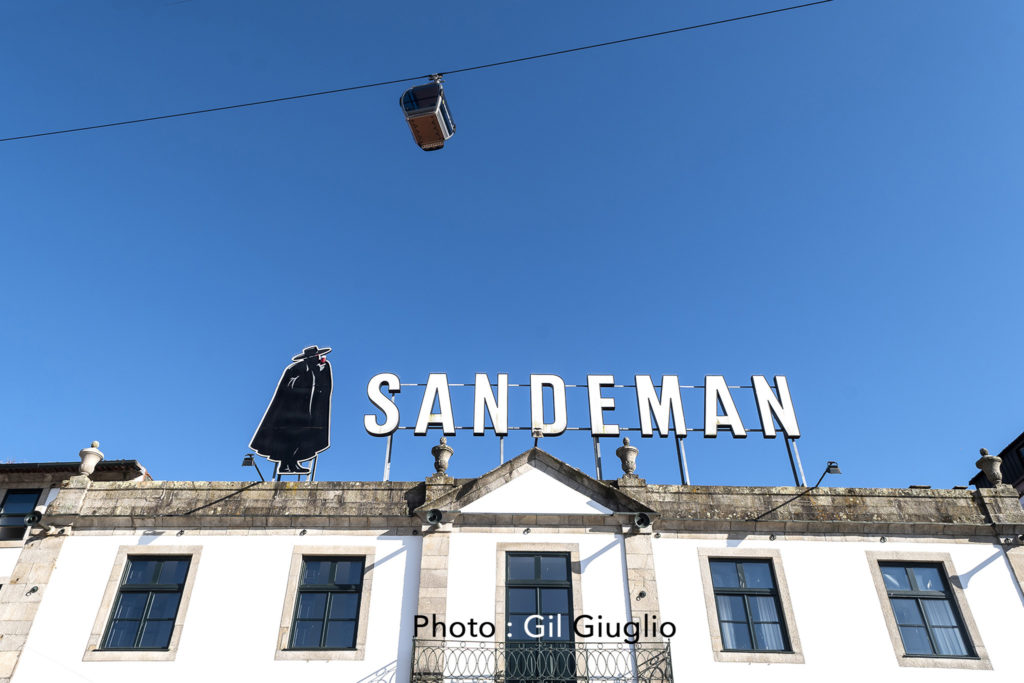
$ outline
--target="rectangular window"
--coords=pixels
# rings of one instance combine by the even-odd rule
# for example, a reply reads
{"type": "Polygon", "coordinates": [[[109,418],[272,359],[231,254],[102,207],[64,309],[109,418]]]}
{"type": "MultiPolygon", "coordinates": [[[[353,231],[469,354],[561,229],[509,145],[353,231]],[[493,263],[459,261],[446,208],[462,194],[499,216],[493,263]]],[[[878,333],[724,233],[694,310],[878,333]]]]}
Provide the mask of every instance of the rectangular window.
{"type": "Polygon", "coordinates": [[[572,639],[572,587],[569,555],[562,553],[508,553],[506,563],[506,601],[507,625],[506,680],[517,683],[521,681],[575,681],[575,660],[572,639]]]}
{"type": "Polygon", "coordinates": [[[11,489],[6,492],[0,505],[0,540],[21,540],[24,536],[27,528],[23,518],[34,510],[42,493],[42,489],[11,489]]]}
{"type": "Polygon", "coordinates": [[[356,647],[365,561],[365,557],[303,557],[289,648],[295,650],[350,650],[356,647]]]}
{"type": "Polygon", "coordinates": [[[975,654],[967,637],[963,622],[941,564],[894,563],[880,563],[880,571],[905,651],[908,656],[939,657],[973,657],[975,654]]]}
{"type": "Polygon", "coordinates": [[[191,560],[191,557],[173,556],[162,557],[142,556],[129,556],[103,641],[102,648],[106,650],[168,650],[191,560]]]}
{"type": "Polygon", "coordinates": [[[709,559],[715,602],[724,650],[746,652],[789,652],[790,648],[771,561],[766,559],[709,559]]]}

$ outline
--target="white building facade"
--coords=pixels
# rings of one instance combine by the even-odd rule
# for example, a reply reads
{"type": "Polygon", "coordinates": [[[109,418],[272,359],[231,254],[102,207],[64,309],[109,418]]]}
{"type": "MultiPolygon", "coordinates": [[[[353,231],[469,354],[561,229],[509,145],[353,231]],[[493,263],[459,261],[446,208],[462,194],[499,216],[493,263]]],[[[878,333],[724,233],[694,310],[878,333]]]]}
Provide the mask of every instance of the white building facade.
{"type": "MultiPolygon", "coordinates": [[[[0,681],[200,681],[224,674],[245,681],[433,682],[456,681],[668,681],[688,679],[807,681],[850,674],[916,680],[1016,680],[1020,673],[1017,628],[1024,620],[1024,515],[1012,486],[965,490],[727,487],[653,485],[632,474],[601,482],[536,448],[476,479],[455,480],[439,472],[423,482],[337,482],[291,483],[105,481],[101,474],[69,476],[57,494],[39,499],[43,517],[0,555],[0,681]]],[[[0,482],[13,491],[32,482],[0,482]]]]}

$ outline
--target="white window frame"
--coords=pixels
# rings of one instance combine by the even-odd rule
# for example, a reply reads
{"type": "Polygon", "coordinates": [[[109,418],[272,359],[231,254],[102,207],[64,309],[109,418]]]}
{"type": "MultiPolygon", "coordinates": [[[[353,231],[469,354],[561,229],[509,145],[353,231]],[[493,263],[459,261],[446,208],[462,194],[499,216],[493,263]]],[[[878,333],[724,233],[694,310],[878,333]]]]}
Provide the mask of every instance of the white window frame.
{"type": "Polygon", "coordinates": [[[951,557],[948,553],[934,553],[891,551],[867,551],[866,554],[873,583],[876,589],[886,627],[890,637],[898,664],[905,667],[992,670],[992,665],[971,612],[951,557]],[[942,566],[946,579],[967,633],[971,646],[975,652],[975,657],[933,657],[907,654],[903,643],[880,568],[882,562],[938,564],[942,566]]]}
{"type": "Polygon", "coordinates": [[[706,607],[708,623],[714,657],[717,662],[774,663],[804,664],[804,656],[780,551],[776,549],[720,548],[702,547],[697,550],[706,607]],[[738,652],[724,649],[710,566],[711,559],[737,560],[742,559],[771,561],[784,622],[791,648],[789,652],[770,651],[738,652]]]}
{"type": "Polygon", "coordinates": [[[202,546],[156,545],[141,546],[134,545],[119,547],[83,657],[83,661],[173,661],[176,657],[191,595],[195,583],[202,546]],[[160,556],[190,558],[189,568],[184,584],[169,644],[167,650],[102,650],[102,640],[120,589],[129,556],[133,557],[160,556]]]}
{"type": "Polygon", "coordinates": [[[376,549],[371,546],[316,546],[297,546],[293,548],[274,660],[295,661],[361,661],[365,659],[373,573],[376,549]],[[302,650],[289,648],[299,584],[304,557],[342,557],[344,556],[364,556],[364,565],[355,648],[340,650],[302,650]]]}

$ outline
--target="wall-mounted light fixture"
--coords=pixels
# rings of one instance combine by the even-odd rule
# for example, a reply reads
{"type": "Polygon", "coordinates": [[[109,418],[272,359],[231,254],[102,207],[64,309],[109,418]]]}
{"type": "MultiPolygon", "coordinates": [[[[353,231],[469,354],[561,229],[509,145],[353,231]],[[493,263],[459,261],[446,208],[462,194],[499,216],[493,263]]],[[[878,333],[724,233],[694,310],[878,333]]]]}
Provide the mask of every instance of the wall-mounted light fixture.
{"type": "Polygon", "coordinates": [[[254,457],[253,453],[247,453],[243,458],[242,467],[254,467],[256,470],[262,482],[266,481],[256,463],[254,457]]]}
{"type": "Polygon", "coordinates": [[[820,485],[823,480],[825,476],[830,474],[835,475],[841,474],[841,471],[839,467],[837,462],[833,461],[828,461],[826,468],[816,483],[812,488],[816,488],[820,485]]]}

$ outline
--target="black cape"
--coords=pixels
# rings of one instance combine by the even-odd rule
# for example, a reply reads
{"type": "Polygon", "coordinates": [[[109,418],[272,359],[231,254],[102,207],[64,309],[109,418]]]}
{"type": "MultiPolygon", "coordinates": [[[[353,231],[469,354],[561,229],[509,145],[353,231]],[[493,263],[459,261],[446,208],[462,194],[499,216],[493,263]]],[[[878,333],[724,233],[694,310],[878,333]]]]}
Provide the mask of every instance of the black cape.
{"type": "Polygon", "coordinates": [[[325,359],[320,363],[316,357],[294,362],[285,369],[274,395],[251,441],[250,449],[272,461],[307,460],[330,446],[330,407],[332,387],[332,372],[330,363],[325,359]]]}

